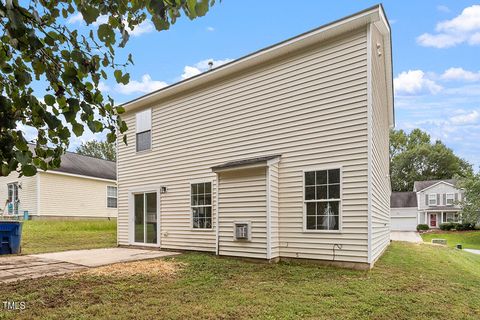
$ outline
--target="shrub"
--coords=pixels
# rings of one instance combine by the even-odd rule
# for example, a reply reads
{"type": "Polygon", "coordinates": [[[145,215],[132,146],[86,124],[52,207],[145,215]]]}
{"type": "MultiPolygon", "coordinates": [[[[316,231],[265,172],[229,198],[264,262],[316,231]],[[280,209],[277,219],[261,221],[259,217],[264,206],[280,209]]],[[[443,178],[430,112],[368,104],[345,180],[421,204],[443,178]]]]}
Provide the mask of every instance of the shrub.
{"type": "Polygon", "coordinates": [[[456,225],[456,230],[461,231],[471,230],[475,230],[475,224],[473,223],[460,223],[456,225]]]}
{"type": "Polygon", "coordinates": [[[426,224],[418,224],[417,227],[417,231],[424,231],[429,230],[429,226],[426,224]]]}
{"type": "Polygon", "coordinates": [[[453,229],[456,229],[458,225],[457,223],[448,222],[446,223],[441,223],[439,226],[441,230],[445,231],[449,231],[453,229]]]}

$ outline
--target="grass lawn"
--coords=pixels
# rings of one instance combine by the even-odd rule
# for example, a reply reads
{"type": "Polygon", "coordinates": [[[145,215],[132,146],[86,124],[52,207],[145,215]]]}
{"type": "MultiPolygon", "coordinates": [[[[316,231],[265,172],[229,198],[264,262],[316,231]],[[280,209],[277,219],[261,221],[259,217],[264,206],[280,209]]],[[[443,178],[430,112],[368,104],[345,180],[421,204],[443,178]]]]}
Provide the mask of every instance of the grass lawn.
{"type": "Polygon", "coordinates": [[[437,238],[446,239],[448,247],[454,247],[458,244],[462,244],[464,248],[475,249],[480,249],[480,230],[475,231],[463,231],[459,232],[453,231],[446,231],[432,232],[421,234],[422,237],[425,242],[431,242],[432,239],[437,238]]]}
{"type": "Polygon", "coordinates": [[[116,246],[116,220],[73,220],[69,221],[53,220],[32,220],[24,222],[22,236],[22,254],[27,254],[80,249],[84,249],[108,247],[116,246]]]}
{"type": "Polygon", "coordinates": [[[421,244],[393,243],[372,271],[356,271],[299,262],[272,264],[255,263],[197,253],[192,253],[164,260],[153,260],[116,265],[65,276],[24,281],[19,283],[2,285],[0,301],[26,301],[26,309],[22,311],[10,311],[0,310],[0,318],[33,319],[155,319],[380,319],[477,319],[480,314],[480,256],[448,248],[421,244]]]}

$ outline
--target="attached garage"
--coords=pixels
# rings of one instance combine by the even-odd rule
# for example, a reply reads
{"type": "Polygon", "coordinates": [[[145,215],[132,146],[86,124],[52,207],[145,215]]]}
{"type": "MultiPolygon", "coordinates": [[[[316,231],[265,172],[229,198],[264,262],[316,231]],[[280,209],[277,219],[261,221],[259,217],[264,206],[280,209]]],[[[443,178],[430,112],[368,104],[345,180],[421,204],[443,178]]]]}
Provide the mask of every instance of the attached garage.
{"type": "Polygon", "coordinates": [[[415,231],[418,223],[418,211],[416,193],[414,192],[393,192],[391,198],[391,231],[415,231]]]}

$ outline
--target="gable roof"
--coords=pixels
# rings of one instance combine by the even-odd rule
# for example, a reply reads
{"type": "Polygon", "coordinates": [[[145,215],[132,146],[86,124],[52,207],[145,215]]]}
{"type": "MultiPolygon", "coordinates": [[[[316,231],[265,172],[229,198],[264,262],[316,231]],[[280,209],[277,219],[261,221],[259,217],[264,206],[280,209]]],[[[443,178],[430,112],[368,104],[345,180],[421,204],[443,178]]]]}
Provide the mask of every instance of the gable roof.
{"type": "Polygon", "coordinates": [[[434,185],[442,182],[450,184],[454,186],[455,186],[457,181],[454,179],[445,179],[441,180],[433,180],[419,181],[415,181],[414,184],[414,190],[415,192],[419,192],[430,187],[434,185]]]}
{"type": "Polygon", "coordinates": [[[60,167],[52,170],[53,171],[79,175],[90,177],[112,180],[116,180],[116,162],[79,154],[72,152],[67,151],[61,158],[61,163],[60,167]]]}
{"type": "Polygon", "coordinates": [[[387,104],[390,126],[393,127],[395,121],[394,116],[393,81],[392,56],[391,31],[383,6],[379,4],[343,18],[321,26],[312,30],[265,48],[252,53],[240,58],[207,71],[152,92],[127,102],[122,105],[127,112],[140,108],[144,108],[177,95],[198,89],[208,84],[214,83],[223,80],[227,77],[245,70],[258,67],[260,65],[277,58],[284,57],[314,44],[320,43],[345,33],[365,27],[373,22],[384,37],[385,45],[384,53],[386,58],[385,63],[388,95],[387,104]]]}
{"type": "MultiPolygon", "coordinates": [[[[61,156],[61,163],[59,168],[51,169],[45,172],[58,172],[96,178],[112,180],[116,180],[116,162],[114,161],[106,160],[90,156],[78,154],[78,153],[68,151],[61,156]]],[[[29,148],[32,153],[36,153],[34,149],[35,145],[29,143],[29,148]]]]}
{"type": "Polygon", "coordinates": [[[390,207],[393,208],[418,207],[417,200],[417,196],[416,192],[392,192],[390,202],[390,207]]]}

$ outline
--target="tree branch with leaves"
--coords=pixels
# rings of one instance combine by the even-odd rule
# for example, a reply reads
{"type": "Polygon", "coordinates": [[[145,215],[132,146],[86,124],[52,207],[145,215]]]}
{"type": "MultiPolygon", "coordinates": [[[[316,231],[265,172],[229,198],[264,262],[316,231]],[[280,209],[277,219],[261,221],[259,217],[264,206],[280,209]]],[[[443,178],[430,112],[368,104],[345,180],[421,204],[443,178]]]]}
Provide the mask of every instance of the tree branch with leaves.
{"type": "Polygon", "coordinates": [[[167,30],[183,15],[191,19],[205,15],[215,0],[187,0],[103,1],[59,0],[55,1],[35,0],[26,2],[9,0],[0,2],[0,23],[2,30],[0,41],[0,176],[5,176],[14,171],[26,176],[36,175],[37,169],[45,170],[59,167],[61,156],[68,147],[72,133],[77,137],[82,135],[86,126],[94,133],[106,131],[107,142],[112,143],[122,136],[125,144],[127,126],[121,117],[123,107],[115,105],[113,98],[103,94],[99,88],[100,80],[106,80],[112,72],[117,83],[125,84],[129,82],[128,67],[133,64],[132,56],[122,63],[116,62],[116,47],[124,48],[129,39],[129,33],[149,18],[157,30],[167,30]],[[83,33],[66,26],[66,20],[73,15],[80,13],[90,30],[83,33]],[[31,149],[20,125],[36,128],[35,148],[31,149]],[[42,92],[35,91],[33,86],[43,82],[47,85],[42,92]],[[94,26],[99,17],[106,17],[107,22],[94,26]]]}

